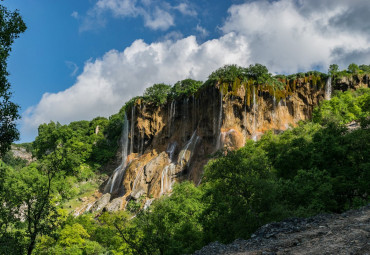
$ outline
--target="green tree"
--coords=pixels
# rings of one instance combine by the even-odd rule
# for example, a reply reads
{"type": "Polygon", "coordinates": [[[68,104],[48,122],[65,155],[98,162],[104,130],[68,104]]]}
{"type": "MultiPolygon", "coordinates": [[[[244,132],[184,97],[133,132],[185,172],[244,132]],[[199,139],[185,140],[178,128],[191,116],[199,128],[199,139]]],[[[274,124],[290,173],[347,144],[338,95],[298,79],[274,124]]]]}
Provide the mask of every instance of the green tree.
{"type": "Polygon", "coordinates": [[[168,94],[169,94],[171,90],[171,86],[163,83],[159,83],[161,84],[155,84],[152,86],[146,89],[144,93],[144,98],[145,98],[149,101],[155,103],[156,105],[160,105],[165,103],[167,100],[168,94]]]}
{"type": "Polygon", "coordinates": [[[360,65],[359,68],[361,70],[364,72],[369,74],[370,72],[370,65],[366,65],[362,64],[364,65],[360,65]]]}
{"type": "Polygon", "coordinates": [[[17,130],[15,121],[19,118],[18,111],[18,106],[11,101],[11,97],[10,84],[7,78],[9,74],[7,70],[7,60],[11,51],[11,47],[15,39],[26,30],[26,26],[17,10],[12,12],[0,4],[0,40],[1,44],[0,51],[0,154],[3,154],[9,150],[11,143],[19,138],[19,133],[17,130]]]}
{"type": "Polygon", "coordinates": [[[331,76],[335,76],[338,72],[339,70],[339,66],[336,64],[332,64],[329,66],[329,70],[328,71],[331,76]]]}
{"type": "Polygon", "coordinates": [[[261,64],[257,63],[254,65],[250,65],[249,68],[246,69],[246,73],[248,77],[250,77],[254,80],[256,84],[264,84],[268,82],[271,77],[271,74],[269,74],[267,67],[261,64]]]}
{"type": "Polygon", "coordinates": [[[370,88],[361,88],[354,92],[349,91],[343,92],[338,92],[336,96],[329,101],[325,101],[318,107],[314,109],[313,114],[313,120],[314,122],[323,124],[334,121],[342,124],[346,124],[354,120],[359,120],[362,118],[367,118],[370,114],[370,88]]]}
{"type": "Polygon", "coordinates": [[[358,65],[354,63],[351,63],[348,67],[348,69],[347,67],[349,73],[351,73],[353,75],[358,73],[359,69],[358,65]]]}
{"type": "Polygon", "coordinates": [[[236,151],[227,153],[227,156],[209,162],[206,166],[203,180],[205,192],[203,198],[206,203],[206,208],[202,217],[207,242],[217,240],[223,242],[230,242],[238,238],[248,238],[259,226],[272,220],[279,218],[277,201],[275,197],[276,194],[271,165],[265,152],[254,144],[253,141],[249,141],[246,146],[236,151]]]}
{"type": "Polygon", "coordinates": [[[171,89],[171,94],[174,98],[178,98],[182,96],[189,96],[193,94],[201,87],[202,83],[201,81],[197,81],[192,79],[184,79],[186,80],[178,81],[171,89]]]}
{"type": "Polygon", "coordinates": [[[193,183],[187,182],[183,182],[175,186],[171,196],[163,198],[157,201],[156,200],[149,210],[145,211],[138,217],[137,225],[141,230],[144,236],[141,243],[146,245],[144,248],[148,254],[189,254],[202,247],[203,243],[203,226],[199,221],[204,209],[204,205],[201,201],[203,194],[202,190],[195,187],[193,183]]]}
{"type": "Polygon", "coordinates": [[[11,189],[12,184],[15,179],[13,178],[14,174],[14,170],[0,162],[0,176],[1,174],[0,183],[0,254],[8,254],[9,251],[12,251],[16,254],[23,254],[25,246],[24,241],[24,235],[21,229],[19,229],[19,218],[16,217],[19,213],[22,202],[11,189]]]}
{"type": "Polygon", "coordinates": [[[224,83],[230,83],[234,82],[236,78],[237,78],[241,79],[243,75],[245,68],[235,65],[226,65],[222,67],[211,73],[208,78],[210,81],[224,83]]]}
{"type": "Polygon", "coordinates": [[[109,235],[114,234],[108,242],[111,242],[112,239],[119,239],[114,248],[114,250],[119,251],[123,254],[129,254],[127,255],[136,254],[152,254],[147,252],[149,249],[147,244],[143,242],[143,235],[141,229],[136,225],[134,220],[130,219],[131,217],[128,213],[124,211],[113,213],[105,213],[99,218],[99,222],[101,222],[107,228],[105,233],[109,232],[109,235]]]}

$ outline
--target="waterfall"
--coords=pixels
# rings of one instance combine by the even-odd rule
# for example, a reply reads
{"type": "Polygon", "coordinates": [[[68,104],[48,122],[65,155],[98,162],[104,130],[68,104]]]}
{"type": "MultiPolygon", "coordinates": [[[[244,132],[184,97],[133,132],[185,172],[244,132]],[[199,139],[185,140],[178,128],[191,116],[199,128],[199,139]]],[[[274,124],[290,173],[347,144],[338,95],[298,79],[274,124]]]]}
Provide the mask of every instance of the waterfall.
{"type": "Polygon", "coordinates": [[[273,92],[273,107],[272,116],[272,120],[273,124],[275,122],[276,114],[276,102],[275,93],[275,89],[273,92]]]}
{"type": "Polygon", "coordinates": [[[253,131],[252,138],[255,142],[257,140],[256,131],[257,128],[256,113],[258,109],[257,106],[256,98],[256,94],[255,90],[256,90],[255,86],[253,86],[253,131]]]}
{"type": "Polygon", "coordinates": [[[145,106],[143,103],[141,106],[142,124],[143,122],[142,127],[140,131],[140,135],[139,148],[140,146],[139,152],[141,156],[144,152],[144,146],[145,130],[145,117],[143,113],[145,112],[145,106]]]}
{"type": "Polygon", "coordinates": [[[224,147],[225,141],[228,136],[230,140],[231,136],[231,133],[236,132],[234,129],[231,129],[226,132],[220,132],[219,141],[220,148],[219,149],[224,147]]]}
{"type": "Polygon", "coordinates": [[[163,168],[161,178],[161,188],[160,195],[164,194],[166,192],[170,191],[172,188],[172,175],[174,174],[176,167],[173,163],[170,164],[163,168]]]}
{"type": "MultiPolygon", "coordinates": [[[[216,119],[217,121],[217,114],[216,105],[214,102],[212,105],[213,107],[212,106],[213,119],[212,117],[213,121],[213,135],[215,136],[217,133],[218,132],[217,128],[217,124],[216,119]]],[[[212,98],[215,98],[216,97],[215,92],[216,91],[218,91],[214,89],[213,92],[212,98]]]]}
{"type": "Polygon", "coordinates": [[[176,110],[176,102],[177,101],[173,100],[170,105],[169,118],[168,122],[169,124],[169,128],[168,133],[169,131],[168,135],[171,136],[172,134],[173,123],[174,121],[176,110]]]}
{"type": "Polygon", "coordinates": [[[168,154],[171,161],[173,160],[173,156],[176,148],[177,147],[177,143],[176,142],[173,142],[169,143],[169,144],[166,151],[168,154]]]}
{"type": "Polygon", "coordinates": [[[226,132],[221,132],[220,130],[220,133],[218,137],[216,146],[216,150],[219,150],[224,147],[224,143],[226,135],[226,132]]]}
{"type": "Polygon", "coordinates": [[[223,94],[221,90],[220,92],[220,104],[218,120],[218,132],[219,132],[216,144],[216,150],[222,149],[221,148],[221,144],[222,134],[221,130],[222,124],[223,106],[223,94]]]}
{"type": "Polygon", "coordinates": [[[222,122],[223,108],[223,94],[221,90],[220,92],[220,107],[219,111],[218,124],[218,129],[220,133],[220,131],[222,126],[222,122]]]}
{"type": "Polygon", "coordinates": [[[187,126],[188,122],[188,103],[189,99],[187,98],[185,98],[183,102],[183,107],[182,112],[183,112],[182,129],[182,134],[184,138],[185,140],[186,138],[186,131],[188,124],[187,126]]]}
{"type": "Polygon", "coordinates": [[[187,164],[189,163],[191,158],[193,154],[193,151],[199,139],[199,136],[196,135],[196,130],[195,130],[191,138],[186,144],[182,150],[178,160],[178,162],[182,168],[184,167],[183,162],[186,161],[186,152],[190,149],[188,148],[192,145],[191,151],[190,152],[190,156],[188,161],[187,164]]]}
{"type": "Polygon", "coordinates": [[[329,76],[326,83],[325,90],[325,98],[326,100],[330,100],[331,99],[332,87],[332,78],[333,77],[329,76]]]}
{"type": "Polygon", "coordinates": [[[192,128],[193,130],[197,129],[198,121],[198,115],[197,113],[200,108],[199,107],[199,98],[196,98],[194,94],[192,96],[193,103],[192,110],[192,128]]]}
{"type": "Polygon", "coordinates": [[[131,137],[130,142],[130,152],[129,154],[133,153],[133,149],[134,137],[134,124],[135,106],[132,106],[131,121],[130,126],[131,124],[130,129],[131,129],[130,136],[131,137]]]}
{"type": "Polygon", "coordinates": [[[109,179],[107,184],[104,190],[106,194],[108,192],[111,193],[115,191],[120,187],[123,176],[125,172],[127,157],[128,137],[128,122],[126,113],[125,112],[121,138],[122,155],[122,159],[121,163],[114,171],[112,175],[109,179]]]}

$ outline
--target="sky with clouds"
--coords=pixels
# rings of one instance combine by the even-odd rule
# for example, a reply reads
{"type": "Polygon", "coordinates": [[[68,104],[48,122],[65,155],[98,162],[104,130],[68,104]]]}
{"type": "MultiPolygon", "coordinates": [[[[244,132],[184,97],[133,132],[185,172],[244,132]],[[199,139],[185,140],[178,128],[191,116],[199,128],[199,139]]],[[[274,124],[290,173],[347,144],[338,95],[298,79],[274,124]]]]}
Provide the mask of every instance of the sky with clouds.
{"type": "Polygon", "coordinates": [[[243,66],[256,63],[265,64],[272,73],[290,73],[312,70],[326,71],[331,63],[337,63],[343,69],[353,62],[360,64],[370,64],[370,0],[257,0],[253,1],[231,0],[80,0],[51,1],[47,0],[12,0],[3,2],[10,10],[19,9],[29,29],[16,41],[9,62],[10,80],[13,87],[14,101],[21,106],[22,119],[19,124],[22,142],[32,141],[37,134],[37,125],[53,120],[65,124],[73,121],[103,116],[107,117],[115,113],[133,96],[141,95],[148,86],[161,82],[172,84],[179,80],[190,78],[204,81],[211,72],[226,64],[237,64],[243,66]]]}

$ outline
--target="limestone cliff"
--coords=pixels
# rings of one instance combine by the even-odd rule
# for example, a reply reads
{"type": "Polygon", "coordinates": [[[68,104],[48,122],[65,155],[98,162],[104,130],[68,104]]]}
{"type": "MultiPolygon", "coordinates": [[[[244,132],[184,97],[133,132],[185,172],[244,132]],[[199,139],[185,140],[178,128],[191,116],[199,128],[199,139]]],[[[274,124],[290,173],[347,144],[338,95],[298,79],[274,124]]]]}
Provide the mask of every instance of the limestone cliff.
{"type": "Polygon", "coordinates": [[[126,114],[127,121],[125,126],[121,145],[122,155],[122,164],[116,170],[108,182],[108,186],[118,181],[119,187],[114,189],[106,187],[105,191],[113,194],[111,198],[122,197],[121,209],[125,206],[126,201],[130,199],[137,199],[142,196],[149,198],[157,198],[166,193],[170,192],[174,182],[185,180],[191,180],[198,185],[201,181],[203,167],[209,159],[209,155],[221,149],[230,150],[242,147],[248,139],[258,139],[266,130],[272,130],[277,133],[281,132],[303,120],[309,120],[312,116],[313,109],[321,101],[329,97],[333,89],[345,90],[360,87],[368,87],[370,81],[367,75],[348,78],[336,79],[332,84],[331,79],[327,81],[321,81],[311,77],[299,78],[289,82],[284,81],[285,87],[278,91],[266,86],[243,86],[237,83],[231,84],[217,83],[212,86],[205,86],[192,96],[170,101],[163,105],[145,104],[139,99],[126,114]]]}

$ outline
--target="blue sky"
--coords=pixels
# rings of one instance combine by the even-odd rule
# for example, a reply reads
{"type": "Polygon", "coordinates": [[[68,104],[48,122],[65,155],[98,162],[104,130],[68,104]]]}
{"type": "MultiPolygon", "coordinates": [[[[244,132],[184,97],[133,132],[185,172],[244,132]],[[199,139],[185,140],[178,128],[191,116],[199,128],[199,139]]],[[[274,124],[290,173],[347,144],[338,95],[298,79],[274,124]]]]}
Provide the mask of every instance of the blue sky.
{"type": "Polygon", "coordinates": [[[286,73],[316,69],[325,71],[330,63],[337,63],[344,69],[349,63],[370,64],[370,32],[367,25],[370,21],[370,3],[366,0],[349,1],[341,0],[279,0],[275,1],[209,0],[186,1],[142,0],[9,0],[2,3],[11,10],[18,8],[29,29],[15,42],[9,61],[10,80],[13,88],[13,100],[21,106],[22,119],[19,123],[21,142],[32,141],[37,133],[37,125],[51,120],[63,123],[100,116],[108,116],[117,112],[123,104],[133,96],[139,95],[151,84],[161,82],[172,84],[181,79],[190,78],[204,80],[215,69],[225,64],[238,64],[244,66],[258,62],[267,66],[271,72],[286,73]]]}

